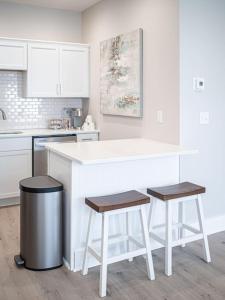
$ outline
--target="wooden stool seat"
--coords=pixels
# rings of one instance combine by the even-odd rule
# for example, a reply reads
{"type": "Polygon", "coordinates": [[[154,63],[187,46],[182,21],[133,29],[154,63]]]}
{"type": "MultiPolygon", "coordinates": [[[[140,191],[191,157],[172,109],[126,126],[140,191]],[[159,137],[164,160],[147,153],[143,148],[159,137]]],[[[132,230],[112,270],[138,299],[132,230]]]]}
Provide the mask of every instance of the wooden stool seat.
{"type": "Polygon", "coordinates": [[[89,197],[85,199],[85,203],[90,207],[95,210],[95,211],[100,213],[108,211],[135,206],[140,205],[147,204],[150,202],[150,198],[147,196],[137,191],[133,190],[125,192],[111,195],[96,197],[89,197]]]}
{"type": "Polygon", "coordinates": [[[204,193],[206,191],[205,187],[200,186],[189,182],[185,182],[177,184],[168,186],[164,186],[155,188],[148,188],[147,190],[148,194],[160,199],[164,201],[190,196],[197,195],[204,193]]]}

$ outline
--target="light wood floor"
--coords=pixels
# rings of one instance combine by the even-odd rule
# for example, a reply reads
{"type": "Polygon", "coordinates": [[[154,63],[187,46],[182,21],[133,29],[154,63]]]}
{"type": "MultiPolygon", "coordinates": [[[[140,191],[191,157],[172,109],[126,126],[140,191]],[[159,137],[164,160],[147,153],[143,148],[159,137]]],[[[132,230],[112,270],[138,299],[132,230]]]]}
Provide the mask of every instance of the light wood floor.
{"type": "MultiPolygon", "coordinates": [[[[207,264],[200,258],[202,253],[201,243],[197,242],[190,244],[182,249],[178,247],[174,249],[173,258],[174,273],[172,277],[168,278],[163,274],[164,260],[164,253],[161,249],[154,252],[154,263],[156,275],[156,280],[153,282],[147,280],[145,262],[143,258],[136,259],[131,264],[126,261],[109,266],[108,279],[108,299],[116,299],[121,300],[126,299],[143,300],[141,299],[164,300],[194,300],[213,299],[220,300],[225,299],[225,233],[221,233],[211,236],[209,241],[211,246],[212,264],[207,264]]],[[[71,300],[84,299],[91,300],[98,299],[98,290],[99,268],[92,268],[86,277],[81,276],[80,273],[73,273],[67,270],[63,267],[55,270],[42,272],[35,272],[24,269],[17,269],[14,264],[13,256],[19,253],[19,207],[0,208],[0,300],[71,300]]]]}

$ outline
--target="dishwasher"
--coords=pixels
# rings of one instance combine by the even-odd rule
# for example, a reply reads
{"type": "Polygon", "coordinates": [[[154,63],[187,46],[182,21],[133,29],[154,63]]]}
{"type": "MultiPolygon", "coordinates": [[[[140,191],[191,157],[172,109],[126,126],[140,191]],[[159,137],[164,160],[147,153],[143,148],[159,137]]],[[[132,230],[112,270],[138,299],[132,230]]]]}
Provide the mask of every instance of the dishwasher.
{"type": "Polygon", "coordinates": [[[76,134],[70,134],[72,135],[67,135],[41,136],[37,136],[32,138],[32,176],[37,176],[48,175],[48,152],[45,147],[46,142],[47,143],[57,142],[66,143],[75,143],[77,140],[76,134]]]}

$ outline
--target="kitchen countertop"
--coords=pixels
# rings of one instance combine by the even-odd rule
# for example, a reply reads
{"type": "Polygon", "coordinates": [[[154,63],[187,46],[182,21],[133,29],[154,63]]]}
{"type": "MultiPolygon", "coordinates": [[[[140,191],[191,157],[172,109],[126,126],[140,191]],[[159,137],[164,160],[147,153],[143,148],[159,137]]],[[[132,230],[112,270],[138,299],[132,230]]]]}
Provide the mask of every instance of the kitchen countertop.
{"type": "Polygon", "coordinates": [[[56,130],[52,129],[7,129],[3,130],[0,130],[0,132],[2,131],[6,132],[9,131],[20,131],[23,133],[13,134],[2,134],[0,133],[0,139],[7,138],[18,138],[23,137],[40,136],[57,135],[72,134],[99,133],[99,130],[92,130],[88,131],[72,129],[64,130],[66,129],[58,129],[56,130]]]}
{"type": "Polygon", "coordinates": [[[191,150],[185,149],[178,145],[163,143],[154,140],[148,139],[144,139],[141,138],[137,139],[112,140],[100,141],[95,141],[83,143],[76,143],[72,144],[64,143],[47,143],[46,146],[48,149],[62,156],[67,158],[78,162],[82,164],[94,164],[126,161],[168,156],[194,154],[198,152],[195,150],[191,150]]]}

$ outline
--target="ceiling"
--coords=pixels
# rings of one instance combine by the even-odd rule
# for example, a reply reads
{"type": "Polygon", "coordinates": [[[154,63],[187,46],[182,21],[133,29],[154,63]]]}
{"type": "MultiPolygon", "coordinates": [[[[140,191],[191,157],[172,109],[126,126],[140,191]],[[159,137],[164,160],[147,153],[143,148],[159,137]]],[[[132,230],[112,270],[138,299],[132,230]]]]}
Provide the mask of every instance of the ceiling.
{"type": "Polygon", "coordinates": [[[8,0],[4,2],[8,2],[21,4],[25,4],[38,6],[50,8],[54,8],[67,10],[71,10],[80,12],[97,3],[98,2],[102,1],[100,0],[8,0]]]}

